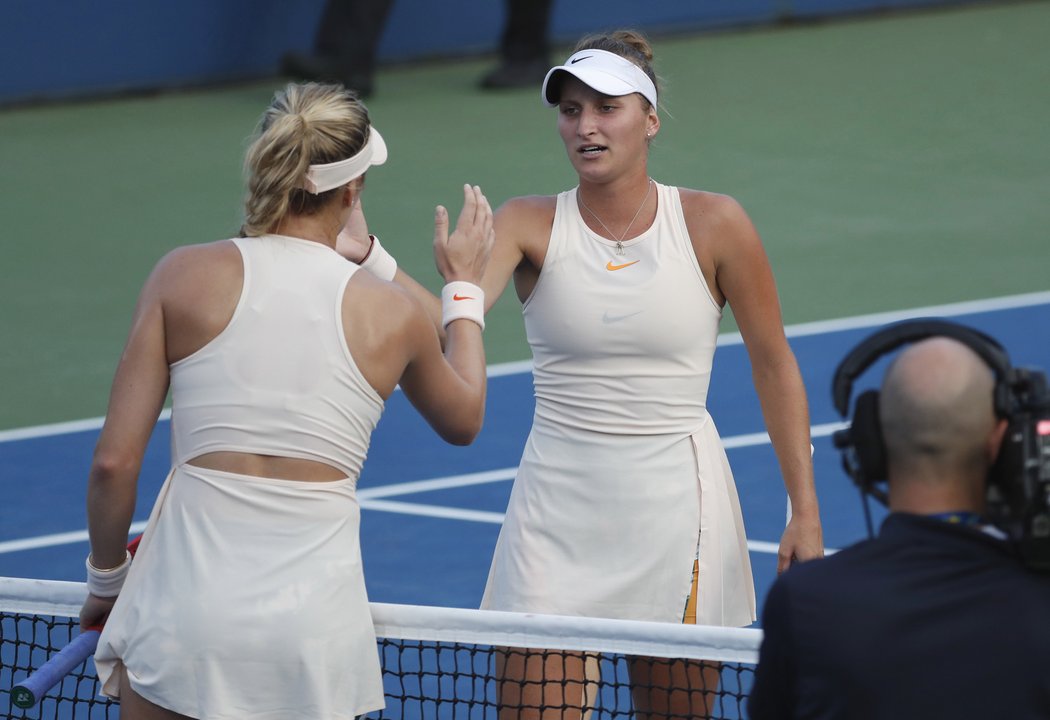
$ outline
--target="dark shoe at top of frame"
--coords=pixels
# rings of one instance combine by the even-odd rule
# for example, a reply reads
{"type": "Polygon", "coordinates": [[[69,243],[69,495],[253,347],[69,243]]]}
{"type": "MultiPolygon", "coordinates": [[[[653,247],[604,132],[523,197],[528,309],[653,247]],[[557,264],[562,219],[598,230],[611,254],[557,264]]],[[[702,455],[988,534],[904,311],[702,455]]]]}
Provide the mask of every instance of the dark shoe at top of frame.
{"type": "Polygon", "coordinates": [[[374,90],[372,78],[353,73],[340,70],[331,60],[320,56],[297,53],[288,53],[282,58],[281,67],[281,74],[303,81],[310,81],[328,83],[338,83],[349,89],[353,90],[359,97],[364,98],[370,96],[374,90]]]}
{"type": "Polygon", "coordinates": [[[550,66],[548,60],[541,58],[527,61],[505,61],[481,78],[480,87],[484,89],[507,89],[529,87],[539,88],[550,66]]]}

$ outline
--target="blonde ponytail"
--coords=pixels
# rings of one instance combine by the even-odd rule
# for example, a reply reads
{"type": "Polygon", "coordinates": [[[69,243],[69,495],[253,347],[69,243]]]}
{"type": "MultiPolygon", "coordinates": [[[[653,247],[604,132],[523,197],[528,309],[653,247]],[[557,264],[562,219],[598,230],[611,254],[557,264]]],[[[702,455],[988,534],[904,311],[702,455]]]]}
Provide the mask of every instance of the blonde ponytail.
{"type": "Polygon", "coordinates": [[[244,159],[248,193],[245,203],[245,221],[241,233],[246,236],[257,236],[273,232],[287,214],[314,214],[335,198],[339,188],[313,196],[302,188],[309,165],[335,162],[353,156],[362,148],[368,136],[369,120],[367,110],[352,92],[340,86],[308,83],[290,85],[277,94],[260,121],[258,131],[244,159]]]}

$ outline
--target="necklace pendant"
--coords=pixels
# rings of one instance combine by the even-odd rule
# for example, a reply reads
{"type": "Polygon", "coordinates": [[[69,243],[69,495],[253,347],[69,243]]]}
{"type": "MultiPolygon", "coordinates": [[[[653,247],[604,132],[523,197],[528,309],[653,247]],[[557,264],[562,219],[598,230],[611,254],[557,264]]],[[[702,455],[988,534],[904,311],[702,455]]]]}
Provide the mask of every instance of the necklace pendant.
{"type": "Polygon", "coordinates": [[[625,254],[623,245],[621,241],[617,241],[616,246],[615,253],[621,256],[625,254]]]}

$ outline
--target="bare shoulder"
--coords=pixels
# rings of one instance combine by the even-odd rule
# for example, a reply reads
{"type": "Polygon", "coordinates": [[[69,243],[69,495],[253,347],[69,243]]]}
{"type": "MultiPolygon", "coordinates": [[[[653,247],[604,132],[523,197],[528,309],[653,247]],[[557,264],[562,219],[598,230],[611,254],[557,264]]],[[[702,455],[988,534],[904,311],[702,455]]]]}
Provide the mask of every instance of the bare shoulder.
{"type": "MultiPolygon", "coordinates": [[[[496,236],[496,246],[490,268],[503,268],[509,276],[512,269],[517,273],[524,272],[523,268],[530,267],[534,273],[542,266],[553,226],[558,196],[534,196],[516,197],[508,200],[498,209],[494,217],[496,236]]],[[[518,290],[520,298],[523,291],[527,295],[529,291],[527,281],[524,287],[519,284],[518,290]]]]}
{"type": "Polygon", "coordinates": [[[243,282],[243,264],[238,250],[232,241],[224,240],[209,243],[181,246],[169,251],[156,263],[147,280],[142,292],[143,299],[160,301],[167,307],[194,307],[204,303],[234,299],[240,292],[243,282]]]}
{"type": "Polygon", "coordinates": [[[548,212],[553,214],[557,200],[557,196],[549,195],[531,195],[513,197],[504,202],[498,209],[499,212],[518,213],[525,213],[527,214],[548,212]]]}
{"type": "Polygon", "coordinates": [[[557,196],[546,196],[535,195],[515,197],[507,200],[498,208],[495,214],[496,222],[502,225],[513,227],[519,227],[523,225],[532,227],[545,224],[549,226],[553,221],[557,200],[557,196]]]}
{"type": "Polygon", "coordinates": [[[364,270],[357,270],[347,285],[343,303],[344,315],[353,317],[356,323],[374,324],[376,328],[383,328],[388,331],[402,329],[415,323],[421,323],[430,326],[423,305],[406,289],[395,283],[381,280],[364,270]]]}
{"type": "Polygon", "coordinates": [[[743,222],[750,223],[747,214],[741,204],[730,195],[708,191],[679,188],[683,209],[688,220],[702,220],[706,222],[720,224],[724,223],[733,224],[743,222]]]}
{"type": "Polygon", "coordinates": [[[348,282],[343,296],[342,321],[347,344],[355,362],[367,381],[385,398],[390,395],[408,365],[428,343],[440,355],[440,346],[436,331],[421,302],[406,289],[394,283],[382,281],[363,270],[358,270],[348,282]]]}
{"type": "Polygon", "coordinates": [[[761,248],[761,241],[751,220],[741,204],[730,195],[705,191],[680,189],[683,210],[691,239],[699,255],[704,255],[717,265],[727,254],[753,250],[761,248]]]}
{"type": "Polygon", "coordinates": [[[234,312],[243,287],[244,270],[239,251],[231,240],[196,245],[188,245],[171,250],[158,262],[146,283],[140,298],[140,306],[158,308],[162,311],[168,363],[185,358],[211,341],[227,326],[234,312]]]}
{"type": "Polygon", "coordinates": [[[155,274],[170,280],[186,274],[211,277],[234,271],[239,274],[243,265],[239,251],[232,240],[222,240],[213,242],[181,246],[166,253],[158,262],[154,271],[155,274]]]}

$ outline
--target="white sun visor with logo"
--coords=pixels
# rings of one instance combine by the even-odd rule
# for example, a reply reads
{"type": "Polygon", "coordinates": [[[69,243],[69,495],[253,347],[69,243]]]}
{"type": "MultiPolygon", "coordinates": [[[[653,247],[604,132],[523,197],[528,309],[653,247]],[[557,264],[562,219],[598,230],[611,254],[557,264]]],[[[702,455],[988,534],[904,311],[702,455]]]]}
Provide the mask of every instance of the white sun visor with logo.
{"type": "Polygon", "coordinates": [[[609,96],[621,96],[639,92],[652,105],[657,107],[657,93],[655,85],[646,73],[635,63],[614,53],[602,50],[581,50],[570,56],[564,64],[550,69],[544,79],[541,96],[546,106],[553,107],[558,104],[562,80],[561,73],[571,74],[596,91],[609,96]]]}

